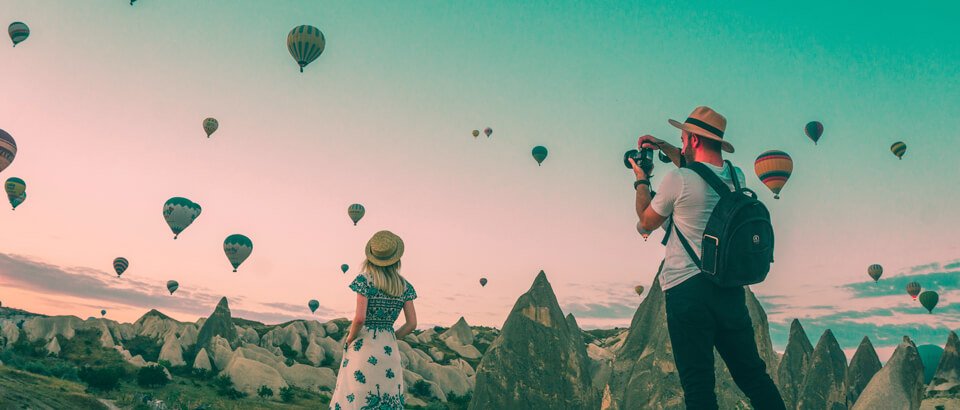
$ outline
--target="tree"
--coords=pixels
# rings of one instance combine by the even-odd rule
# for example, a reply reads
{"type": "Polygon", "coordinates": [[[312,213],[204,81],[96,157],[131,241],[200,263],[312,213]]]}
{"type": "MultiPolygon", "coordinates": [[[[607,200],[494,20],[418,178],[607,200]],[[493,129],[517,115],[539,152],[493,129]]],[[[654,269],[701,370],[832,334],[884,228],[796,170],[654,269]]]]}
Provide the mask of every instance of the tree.
{"type": "Polygon", "coordinates": [[[417,396],[424,398],[429,398],[433,397],[429,383],[422,379],[416,382],[409,390],[412,393],[417,396]]]}
{"type": "Polygon", "coordinates": [[[91,367],[83,366],[78,373],[78,377],[91,388],[103,391],[109,391],[118,388],[122,377],[126,376],[126,372],[123,368],[118,366],[98,367],[91,367]]]}
{"type": "Polygon", "coordinates": [[[292,403],[295,398],[295,390],[291,387],[281,387],[279,391],[280,393],[281,400],[286,403],[292,403]]]}
{"type": "Polygon", "coordinates": [[[259,397],[264,398],[268,398],[273,396],[274,394],[273,390],[270,387],[263,385],[258,389],[257,393],[259,397]]]}
{"type": "Polygon", "coordinates": [[[169,380],[163,367],[158,365],[151,365],[140,368],[137,375],[137,383],[142,387],[154,388],[158,387],[162,387],[169,383],[169,380]]]}

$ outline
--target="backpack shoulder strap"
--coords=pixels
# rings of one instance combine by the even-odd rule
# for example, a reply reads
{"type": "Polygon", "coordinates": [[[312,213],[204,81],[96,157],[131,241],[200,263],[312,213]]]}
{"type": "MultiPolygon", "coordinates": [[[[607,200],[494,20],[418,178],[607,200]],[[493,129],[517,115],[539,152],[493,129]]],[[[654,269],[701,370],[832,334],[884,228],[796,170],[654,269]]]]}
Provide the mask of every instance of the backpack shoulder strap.
{"type": "Polygon", "coordinates": [[[678,239],[688,255],[694,263],[698,269],[702,269],[702,264],[701,260],[685,237],[680,231],[676,224],[673,224],[673,227],[676,232],[678,239]]]}
{"type": "MultiPolygon", "coordinates": [[[[722,196],[732,191],[729,188],[713,171],[709,169],[703,164],[699,162],[692,162],[687,165],[688,168],[694,171],[709,185],[719,194],[722,196]]],[[[731,172],[734,172],[733,177],[736,181],[737,177],[735,171],[730,164],[731,172]]]]}
{"type": "Polygon", "coordinates": [[[725,163],[729,169],[735,192],[740,192],[742,189],[739,179],[739,175],[737,174],[736,169],[733,165],[729,160],[724,160],[725,163]]]}

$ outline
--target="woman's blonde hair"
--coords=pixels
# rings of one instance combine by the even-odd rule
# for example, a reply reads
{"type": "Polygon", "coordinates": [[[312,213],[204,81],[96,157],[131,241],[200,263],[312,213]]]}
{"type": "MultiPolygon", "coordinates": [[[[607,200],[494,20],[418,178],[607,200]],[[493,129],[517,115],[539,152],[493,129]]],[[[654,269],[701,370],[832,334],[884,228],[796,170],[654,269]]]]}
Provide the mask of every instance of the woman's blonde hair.
{"type": "Polygon", "coordinates": [[[395,297],[399,297],[404,293],[406,286],[406,281],[400,274],[401,262],[398,261],[392,265],[384,267],[378,266],[371,263],[365,259],[362,264],[362,272],[369,274],[372,278],[374,287],[391,296],[395,297]]]}

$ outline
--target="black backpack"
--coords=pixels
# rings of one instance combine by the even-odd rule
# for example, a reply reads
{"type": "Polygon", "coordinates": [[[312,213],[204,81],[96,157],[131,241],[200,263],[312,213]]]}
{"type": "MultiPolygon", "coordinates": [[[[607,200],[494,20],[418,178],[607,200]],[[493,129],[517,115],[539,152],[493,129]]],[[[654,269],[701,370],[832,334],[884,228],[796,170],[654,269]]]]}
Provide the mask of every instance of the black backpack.
{"type": "Polygon", "coordinates": [[[672,229],[676,232],[678,239],[690,257],[706,277],[719,286],[724,287],[736,287],[759,283],[765,279],[773,262],[774,234],[768,210],[751,189],[741,187],[735,169],[729,161],[725,161],[733,178],[734,187],[732,191],[714,172],[701,163],[697,162],[690,163],[686,167],[696,172],[721,196],[705,227],[702,243],[702,260],[694,251],[689,243],[671,219],[662,243],[666,244],[672,229]]]}

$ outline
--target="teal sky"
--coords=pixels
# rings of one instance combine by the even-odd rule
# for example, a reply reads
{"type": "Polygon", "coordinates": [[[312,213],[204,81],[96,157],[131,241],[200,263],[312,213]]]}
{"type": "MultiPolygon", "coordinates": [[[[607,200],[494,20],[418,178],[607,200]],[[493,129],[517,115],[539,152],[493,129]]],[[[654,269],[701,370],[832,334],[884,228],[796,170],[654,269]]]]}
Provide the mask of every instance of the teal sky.
{"type": "MultiPolygon", "coordinates": [[[[792,6],[765,2],[427,2],[211,1],[141,0],[131,8],[125,0],[89,2],[0,0],[0,20],[27,22],[32,36],[16,48],[1,47],[0,127],[16,137],[21,153],[0,176],[25,178],[30,199],[15,212],[0,212],[0,252],[77,273],[80,268],[108,272],[114,256],[131,259],[130,279],[158,293],[167,279],[179,279],[183,294],[227,295],[264,320],[305,314],[268,304],[304,305],[312,297],[320,300],[328,317],[347,315],[353,305],[340,264],[358,265],[366,239],[378,229],[392,229],[407,240],[406,274],[419,290],[421,323],[450,324],[463,314],[470,323],[497,326],[540,269],[545,269],[563,306],[587,326],[626,325],[638,301],[631,286],[651,283],[662,252],[657,233],[646,243],[636,234],[630,173],[621,165],[621,154],[646,132],[677,143],[679,135],[666,118],[682,119],[697,105],[710,105],[729,119],[727,137],[738,148],[732,159],[771,208],[778,237],[775,268],[767,282],[754,288],[758,294],[793,298],[781,321],[832,302],[837,309],[859,309],[857,299],[823,300],[848,284],[864,281],[868,264],[883,263],[889,277],[932,262],[948,263],[960,256],[956,154],[960,151],[960,45],[956,3],[806,2],[792,6]],[[795,172],[777,202],[753,175],[753,159],[765,149],[784,149],[794,157],[795,172]],[[301,75],[285,47],[286,32],[300,23],[318,26],[328,39],[324,54],[301,75]],[[204,206],[204,214],[174,243],[159,213],[164,199],[183,195],[204,206]],[[231,233],[245,233],[256,243],[253,255],[237,274],[230,274],[219,244],[231,233]],[[818,147],[804,137],[803,125],[810,120],[821,120],[826,130],[818,147]],[[345,208],[353,202],[365,203],[369,214],[355,229],[348,221],[345,208]],[[529,155],[533,145],[547,145],[551,155],[539,169],[529,155]],[[208,141],[200,122],[209,115],[220,119],[220,130],[208,141]],[[900,139],[909,145],[903,161],[896,161],[888,147],[900,139]],[[472,139],[470,130],[493,127],[493,138],[472,139]],[[475,282],[483,275],[491,280],[483,290],[475,282]]],[[[119,319],[132,320],[152,306],[75,289],[52,290],[49,284],[10,272],[0,269],[0,301],[44,312],[85,315],[107,304],[119,319]]],[[[212,304],[195,311],[173,305],[163,311],[187,321],[210,312],[212,304]]],[[[951,289],[942,289],[941,305],[951,304],[951,289]]],[[[960,326],[953,310],[945,317],[960,326]]]]}

